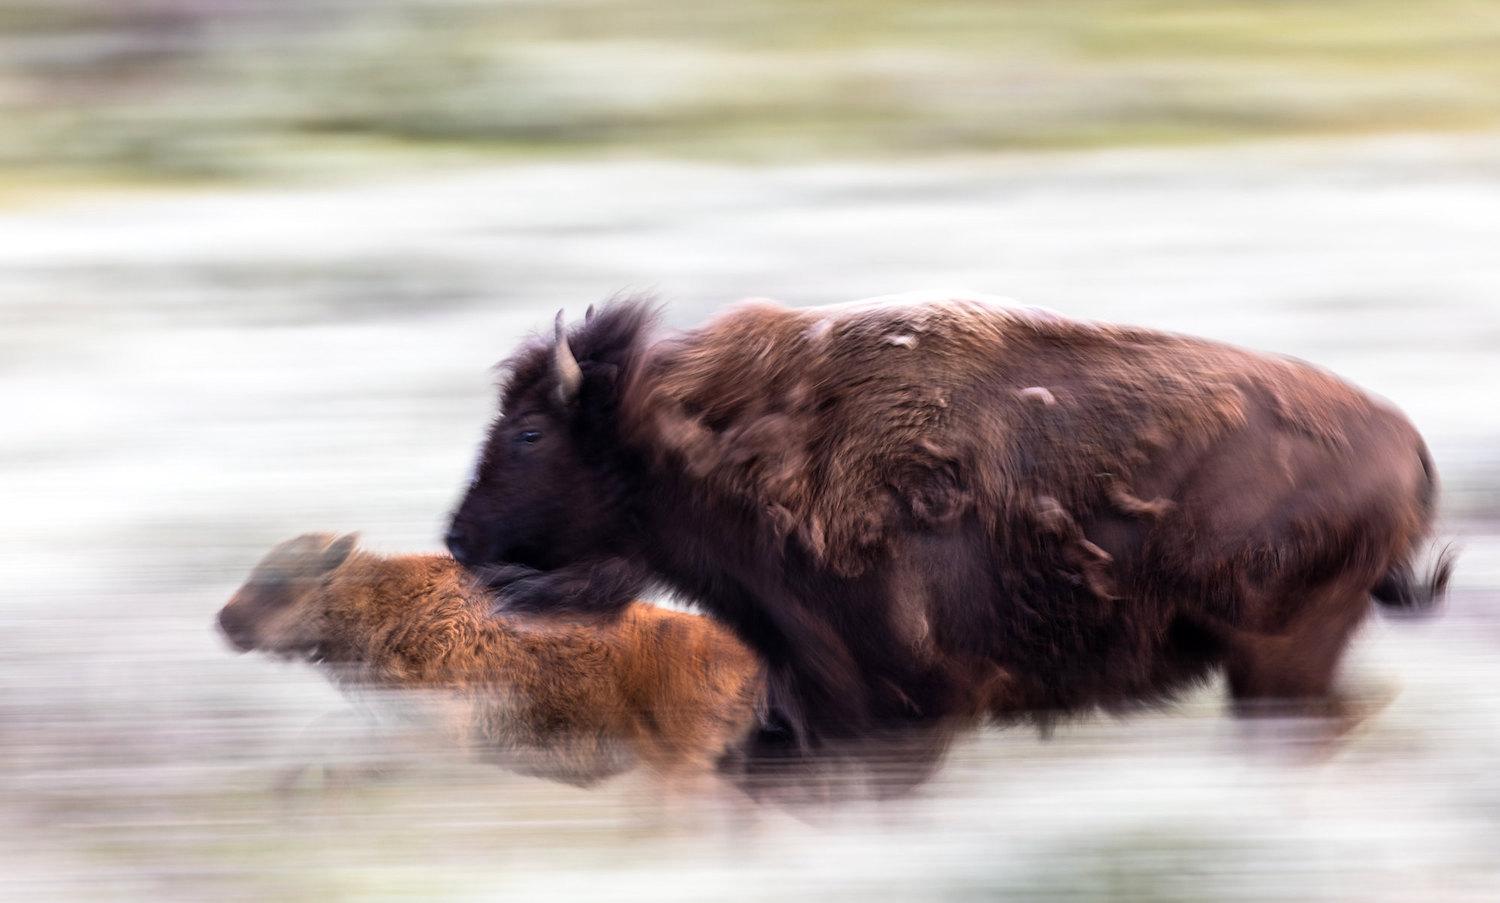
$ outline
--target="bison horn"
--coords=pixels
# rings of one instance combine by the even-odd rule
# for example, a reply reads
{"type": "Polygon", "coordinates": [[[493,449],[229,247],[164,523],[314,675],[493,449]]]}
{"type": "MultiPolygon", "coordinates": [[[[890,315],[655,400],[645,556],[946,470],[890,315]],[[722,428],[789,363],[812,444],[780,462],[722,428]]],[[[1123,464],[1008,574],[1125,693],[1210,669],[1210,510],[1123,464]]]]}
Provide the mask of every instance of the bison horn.
{"type": "Polygon", "coordinates": [[[595,315],[596,310],[594,305],[590,304],[585,311],[584,320],[585,323],[591,322],[595,315]]]}
{"type": "Polygon", "coordinates": [[[555,334],[556,338],[553,362],[557,383],[554,396],[555,400],[564,407],[568,406],[575,400],[582,382],[582,372],[567,341],[563,310],[558,311],[555,321],[555,334]]]}

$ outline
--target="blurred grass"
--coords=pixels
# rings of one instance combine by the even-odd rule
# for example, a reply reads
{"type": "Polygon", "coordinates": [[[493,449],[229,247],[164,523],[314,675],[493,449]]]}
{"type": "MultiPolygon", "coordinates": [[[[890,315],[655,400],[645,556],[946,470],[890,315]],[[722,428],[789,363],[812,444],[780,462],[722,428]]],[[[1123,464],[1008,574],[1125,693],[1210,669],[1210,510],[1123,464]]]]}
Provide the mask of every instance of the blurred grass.
{"type": "Polygon", "coordinates": [[[1500,3],[1471,0],[1200,3],[1141,0],[927,0],[750,0],[692,8],[663,0],[560,0],[552,2],[285,0],[257,3],[216,0],[7,0],[0,8],[0,161],[13,197],[39,182],[188,180],[344,172],[357,167],[510,156],[622,153],[758,161],[844,156],[872,157],[1189,142],[1394,130],[1491,128],[1500,122],[1500,3]]]}

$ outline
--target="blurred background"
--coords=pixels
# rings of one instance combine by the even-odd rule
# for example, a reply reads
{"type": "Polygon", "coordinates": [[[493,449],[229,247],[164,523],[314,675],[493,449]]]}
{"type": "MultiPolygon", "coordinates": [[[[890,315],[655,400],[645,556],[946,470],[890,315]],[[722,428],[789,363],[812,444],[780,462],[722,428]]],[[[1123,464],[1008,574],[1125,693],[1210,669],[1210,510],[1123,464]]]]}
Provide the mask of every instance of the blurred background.
{"type": "Polygon", "coordinates": [[[1486,0],[1272,2],[767,0],[691,5],[652,0],[0,0],[0,779],[0,898],[11,899],[563,898],[678,900],[1494,900],[1500,893],[1500,446],[1500,5],[1486,0]],[[965,288],[1079,315],[1191,332],[1311,359],[1400,404],[1430,440],[1445,484],[1441,531],[1464,545],[1448,611],[1426,623],[1372,622],[1354,648],[1345,680],[1370,698],[1395,698],[1332,755],[1311,763],[1245,740],[1212,687],[1157,715],[977,735],[912,799],[797,814],[769,810],[713,830],[657,820],[650,785],[630,778],[582,792],[430,753],[397,774],[333,789],[314,777],[277,789],[290,767],[360,759],[360,738],[315,719],[349,706],[309,668],[233,656],[211,630],[212,615],[269,545],[306,530],[359,530],[377,551],[434,550],[494,404],[491,367],[526,333],[620,290],[656,292],[681,326],[749,294],[809,305],[916,289],[965,288]]]}

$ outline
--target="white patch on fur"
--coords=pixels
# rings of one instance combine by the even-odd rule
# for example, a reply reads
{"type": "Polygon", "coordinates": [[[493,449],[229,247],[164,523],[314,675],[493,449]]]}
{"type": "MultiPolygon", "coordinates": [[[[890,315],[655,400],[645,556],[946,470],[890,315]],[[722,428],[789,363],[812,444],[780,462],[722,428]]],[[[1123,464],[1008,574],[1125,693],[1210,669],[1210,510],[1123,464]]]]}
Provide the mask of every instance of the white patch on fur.
{"type": "Polygon", "coordinates": [[[811,343],[820,343],[826,339],[828,334],[833,327],[834,321],[830,318],[822,318],[807,328],[803,333],[804,339],[811,343]]]}
{"type": "Polygon", "coordinates": [[[908,334],[895,334],[886,336],[886,342],[891,345],[909,348],[915,347],[917,343],[916,336],[908,334]]]}
{"type": "Polygon", "coordinates": [[[1032,386],[1017,390],[1015,394],[1021,399],[1037,402],[1045,406],[1052,406],[1057,403],[1054,395],[1047,388],[1040,386],[1032,386]]]}

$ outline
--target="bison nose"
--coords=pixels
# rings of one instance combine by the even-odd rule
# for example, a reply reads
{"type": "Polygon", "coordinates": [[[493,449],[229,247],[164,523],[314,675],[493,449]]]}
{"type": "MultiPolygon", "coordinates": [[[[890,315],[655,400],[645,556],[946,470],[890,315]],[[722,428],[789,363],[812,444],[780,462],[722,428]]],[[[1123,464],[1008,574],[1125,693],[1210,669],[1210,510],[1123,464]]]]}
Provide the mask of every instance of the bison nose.
{"type": "Polygon", "coordinates": [[[254,642],[250,626],[242,614],[231,607],[227,607],[220,611],[218,618],[219,628],[229,642],[239,651],[248,651],[253,648],[254,642]]]}
{"type": "Polygon", "coordinates": [[[453,558],[461,564],[467,566],[472,563],[473,549],[467,544],[466,539],[462,532],[457,529],[450,529],[445,536],[445,544],[453,558]]]}

